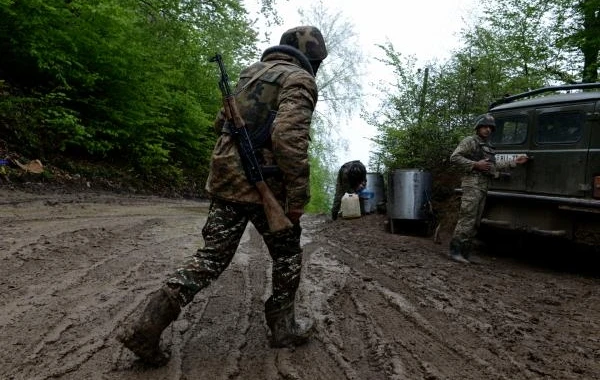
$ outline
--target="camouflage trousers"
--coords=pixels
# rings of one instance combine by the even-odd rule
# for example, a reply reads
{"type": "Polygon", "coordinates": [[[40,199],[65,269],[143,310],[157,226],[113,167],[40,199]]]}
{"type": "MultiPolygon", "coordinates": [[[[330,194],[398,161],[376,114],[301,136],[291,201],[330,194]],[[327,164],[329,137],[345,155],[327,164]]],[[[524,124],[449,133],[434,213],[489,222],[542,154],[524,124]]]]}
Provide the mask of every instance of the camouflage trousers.
{"type": "Polygon", "coordinates": [[[302,250],[300,246],[301,226],[297,225],[290,229],[273,233],[269,232],[269,228],[262,205],[252,204],[241,204],[215,199],[211,201],[206,223],[203,228],[204,247],[198,249],[192,257],[167,280],[167,285],[180,287],[180,306],[184,306],[192,301],[195,294],[218,278],[231,262],[247,225],[249,220],[262,236],[272,259],[272,296],[274,305],[285,305],[293,302],[299,285],[302,260],[302,250]]]}
{"type": "Polygon", "coordinates": [[[454,230],[453,238],[463,242],[473,239],[476,235],[479,227],[485,204],[487,192],[486,190],[474,187],[465,187],[462,188],[461,203],[457,223],[454,230]]]}

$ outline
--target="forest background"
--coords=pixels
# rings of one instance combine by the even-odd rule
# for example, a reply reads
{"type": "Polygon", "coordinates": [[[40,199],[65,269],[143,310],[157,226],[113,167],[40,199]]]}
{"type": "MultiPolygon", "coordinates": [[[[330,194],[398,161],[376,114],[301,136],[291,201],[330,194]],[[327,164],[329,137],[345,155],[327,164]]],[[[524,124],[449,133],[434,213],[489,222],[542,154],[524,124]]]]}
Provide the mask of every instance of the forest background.
{"type": "MultiPolygon", "coordinates": [[[[211,125],[221,103],[217,67],[207,59],[219,51],[223,56],[231,78],[235,79],[243,66],[259,58],[262,51],[258,48],[265,39],[259,31],[281,23],[277,10],[290,4],[285,0],[254,0],[260,7],[260,17],[253,17],[242,0],[0,0],[0,163],[0,182],[4,184],[29,182],[79,184],[83,186],[157,194],[202,197],[211,152],[217,137],[211,125]],[[39,159],[46,169],[40,174],[29,173],[14,164],[39,159]]],[[[600,44],[600,0],[482,0],[478,13],[460,32],[461,45],[446,60],[420,64],[417,57],[399,53],[390,41],[380,41],[378,60],[392,70],[393,80],[379,82],[377,91],[384,95],[373,110],[364,106],[361,79],[364,61],[353,23],[339,11],[331,11],[322,3],[300,11],[303,20],[322,29],[331,54],[319,71],[320,104],[312,124],[311,166],[311,201],[308,212],[328,212],[337,172],[336,155],[342,144],[340,126],[351,113],[360,110],[361,117],[377,130],[368,170],[384,174],[393,168],[421,168],[434,174],[434,197],[442,198],[451,193],[454,183],[448,157],[460,139],[472,131],[472,119],[487,110],[489,103],[504,96],[554,84],[597,81],[600,44]]]]}

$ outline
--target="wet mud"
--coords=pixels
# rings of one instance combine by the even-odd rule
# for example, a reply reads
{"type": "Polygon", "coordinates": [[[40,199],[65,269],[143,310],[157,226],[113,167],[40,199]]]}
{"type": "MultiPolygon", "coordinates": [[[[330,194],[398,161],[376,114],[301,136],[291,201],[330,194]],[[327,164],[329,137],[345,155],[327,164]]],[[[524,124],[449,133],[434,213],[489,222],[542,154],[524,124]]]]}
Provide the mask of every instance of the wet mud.
{"type": "Polygon", "coordinates": [[[205,201],[131,196],[90,192],[42,194],[0,189],[0,341],[0,379],[397,379],[600,379],[600,276],[588,266],[560,265],[561,256],[552,256],[553,265],[546,265],[543,251],[527,256],[508,244],[503,252],[483,247],[472,265],[463,265],[447,259],[447,233],[442,233],[438,245],[432,237],[390,232],[385,216],[376,214],[357,219],[332,221],[326,217],[310,215],[302,217],[304,253],[302,282],[297,298],[297,315],[315,319],[316,333],[307,345],[293,349],[270,349],[263,304],[270,294],[270,260],[260,236],[249,226],[231,266],[193,301],[164,333],[160,345],[172,355],[167,366],[160,368],[146,368],[114,339],[122,320],[138,312],[147,295],[162,285],[167,275],[202,243],[201,231],[209,204],[205,201]]]}

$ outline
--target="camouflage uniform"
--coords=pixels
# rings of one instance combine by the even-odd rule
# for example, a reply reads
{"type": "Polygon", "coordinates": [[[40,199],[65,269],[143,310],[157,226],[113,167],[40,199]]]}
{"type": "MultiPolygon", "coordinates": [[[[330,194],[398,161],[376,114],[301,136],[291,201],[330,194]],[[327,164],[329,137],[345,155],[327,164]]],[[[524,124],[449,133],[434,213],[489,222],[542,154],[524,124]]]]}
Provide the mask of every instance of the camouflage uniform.
{"type": "MultiPolygon", "coordinates": [[[[298,221],[290,228],[276,232],[270,232],[259,191],[247,179],[231,129],[236,127],[229,124],[222,109],[216,117],[215,128],[220,135],[212,154],[206,189],[212,198],[206,223],[202,230],[204,245],[166,281],[166,285],[150,296],[142,315],[137,321],[127,324],[123,332],[118,334],[118,339],[145,362],[154,365],[163,365],[168,359],[159,349],[160,334],[178,315],[182,307],[190,303],[198,292],[220,276],[231,262],[248,222],[252,222],[258,232],[262,235],[272,259],[272,295],[265,304],[266,320],[272,332],[271,346],[276,347],[303,344],[308,338],[309,329],[305,329],[296,322],[294,314],[294,298],[299,284],[302,255],[300,244],[301,228],[298,221]]],[[[242,71],[234,93],[239,110],[251,139],[258,160],[261,165],[276,165],[279,173],[265,180],[287,214],[299,217],[309,199],[309,168],[308,149],[311,118],[317,101],[317,87],[314,74],[327,53],[321,32],[313,27],[297,27],[289,30],[282,35],[281,44],[265,50],[260,61],[242,71]]]]}
{"type": "MultiPolygon", "coordinates": [[[[285,209],[302,209],[309,199],[309,168],[308,149],[311,118],[317,101],[317,88],[313,74],[302,68],[299,60],[282,52],[276,50],[263,56],[262,60],[243,71],[236,89],[236,101],[260,161],[266,165],[277,165],[283,174],[282,178],[271,178],[266,181],[277,198],[285,209]],[[261,76],[249,83],[257,74],[261,76]]],[[[206,190],[214,197],[233,202],[261,204],[261,197],[256,188],[247,181],[235,142],[229,132],[229,127],[221,110],[215,123],[216,130],[221,134],[213,151],[206,190]]]]}
{"type": "Polygon", "coordinates": [[[269,228],[262,205],[237,203],[214,198],[211,202],[207,221],[202,231],[205,246],[199,249],[196,254],[167,281],[168,285],[180,287],[178,294],[180,306],[186,305],[192,301],[195,294],[206,287],[224,271],[232,260],[248,222],[252,222],[257,231],[262,235],[272,259],[272,294],[271,301],[279,306],[292,303],[300,280],[302,250],[300,246],[301,227],[297,223],[293,228],[273,233],[269,232],[269,228]]]}
{"type": "MultiPolygon", "coordinates": [[[[247,224],[250,220],[263,237],[273,260],[273,299],[279,304],[289,303],[293,299],[299,284],[301,257],[300,238],[301,228],[296,224],[293,229],[274,233],[269,232],[259,191],[247,180],[235,141],[229,131],[230,127],[221,109],[215,123],[215,129],[221,134],[213,151],[206,188],[213,198],[203,233],[205,244],[183,268],[178,269],[168,284],[181,286],[182,306],[192,300],[194,294],[218,277],[231,261],[247,224]]],[[[261,60],[242,71],[235,91],[237,104],[253,142],[260,163],[266,165],[277,165],[282,174],[265,180],[285,211],[292,209],[302,209],[309,200],[309,171],[308,148],[311,117],[317,101],[317,86],[311,69],[282,49],[274,48],[265,53],[261,60]]]]}
{"type": "Polygon", "coordinates": [[[497,177],[502,170],[515,166],[514,161],[509,161],[495,162],[495,151],[488,141],[484,140],[478,135],[473,135],[462,140],[452,154],[450,158],[451,163],[461,168],[464,173],[461,183],[462,191],[461,204],[457,223],[453,235],[453,239],[465,244],[475,237],[479,226],[484,208],[488,188],[492,177],[497,177]],[[473,168],[474,163],[482,159],[486,159],[493,163],[491,170],[487,173],[475,171],[473,168]]]}
{"type": "Polygon", "coordinates": [[[359,160],[355,160],[346,163],[342,165],[338,172],[336,184],[336,190],[331,211],[332,219],[336,221],[341,207],[341,200],[345,193],[355,193],[358,185],[366,180],[366,168],[359,160]],[[358,174],[357,178],[353,178],[349,175],[350,169],[354,167],[358,174]]]}

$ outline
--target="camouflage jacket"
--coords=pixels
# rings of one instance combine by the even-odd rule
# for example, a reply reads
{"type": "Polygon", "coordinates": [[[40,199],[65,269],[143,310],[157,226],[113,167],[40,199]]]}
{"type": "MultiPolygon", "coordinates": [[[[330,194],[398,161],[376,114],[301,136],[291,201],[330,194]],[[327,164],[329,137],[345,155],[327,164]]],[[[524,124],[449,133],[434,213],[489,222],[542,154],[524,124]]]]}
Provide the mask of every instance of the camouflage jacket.
{"type": "Polygon", "coordinates": [[[487,140],[483,140],[479,135],[472,135],[463,139],[456,148],[450,157],[450,162],[461,168],[464,173],[461,183],[461,187],[472,187],[487,191],[491,178],[498,177],[500,172],[511,167],[516,167],[515,161],[508,161],[496,162],[495,157],[495,149],[487,140]],[[491,170],[487,173],[485,173],[474,170],[474,163],[482,159],[487,159],[493,164],[491,170]]]}
{"type": "MultiPolygon", "coordinates": [[[[269,178],[265,180],[286,212],[292,209],[302,209],[309,200],[309,160],[308,155],[310,124],[318,96],[318,91],[314,76],[294,56],[270,48],[260,61],[243,70],[235,90],[235,98],[249,133],[252,137],[253,145],[260,162],[265,165],[277,165],[281,171],[281,176],[269,178]]],[[[234,140],[229,132],[229,124],[225,120],[223,108],[215,120],[216,131],[221,134],[212,153],[209,176],[205,187],[211,196],[235,202],[261,204],[261,198],[255,187],[248,182],[234,140]]]]}

